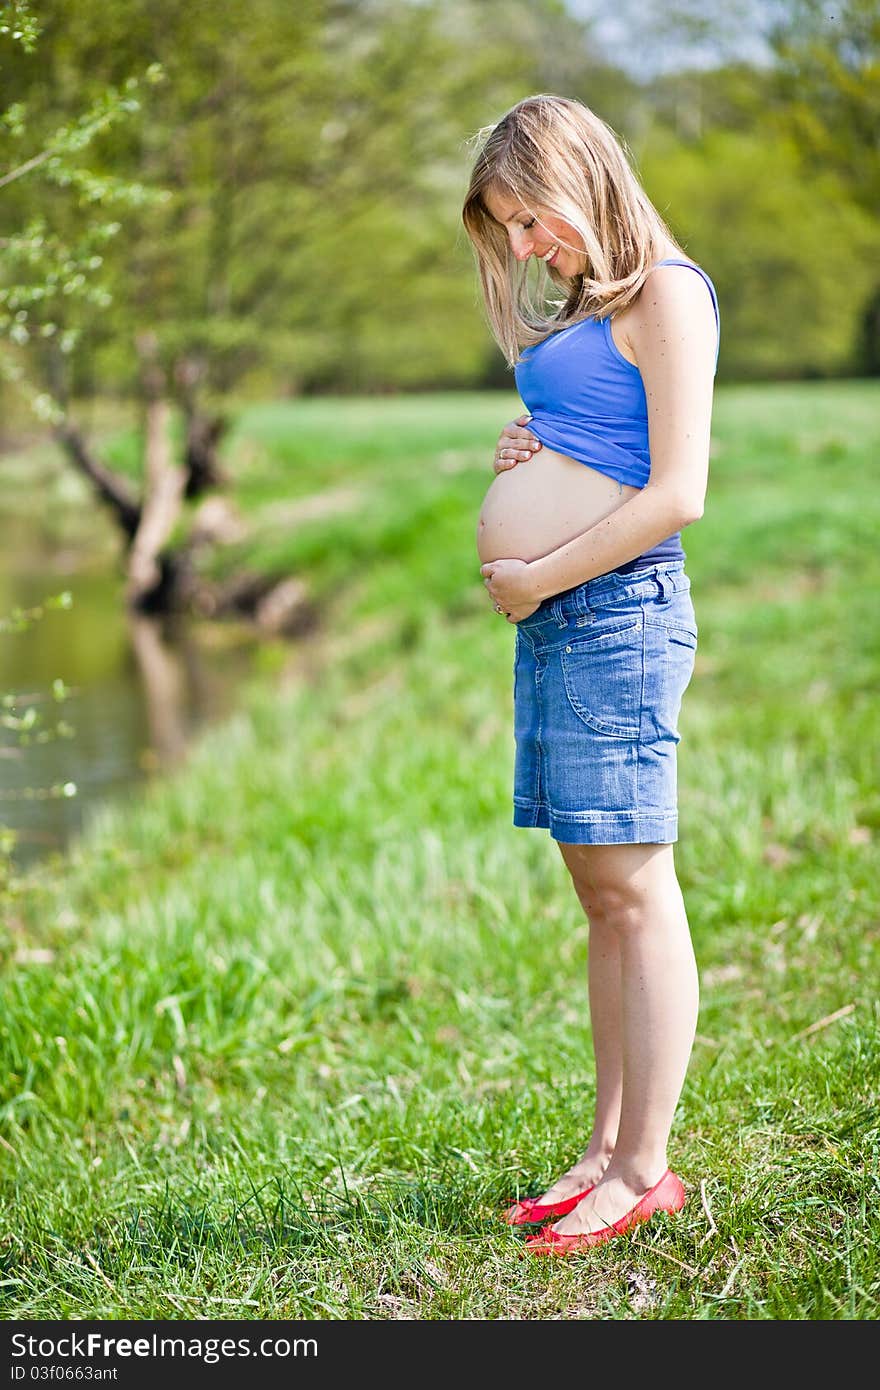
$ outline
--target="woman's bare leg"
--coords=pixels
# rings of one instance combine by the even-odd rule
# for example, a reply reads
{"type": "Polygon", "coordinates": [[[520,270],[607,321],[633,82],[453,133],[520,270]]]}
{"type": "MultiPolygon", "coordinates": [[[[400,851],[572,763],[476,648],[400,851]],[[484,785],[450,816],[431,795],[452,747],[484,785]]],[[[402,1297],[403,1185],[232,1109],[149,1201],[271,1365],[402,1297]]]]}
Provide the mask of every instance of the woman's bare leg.
{"type": "Polygon", "coordinates": [[[562,1200],[597,1183],[607,1167],[615,1146],[620,1118],[623,1065],[620,947],[616,934],[603,922],[595,893],[588,894],[582,887],[583,877],[575,852],[581,847],[560,843],[559,848],[572,876],[574,886],[590,924],[588,960],[588,983],[592,1041],[596,1072],[596,1099],[592,1133],[584,1154],[539,1200],[544,1204],[562,1200]]]}
{"type": "Polygon", "coordinates": [[[616,950],[620,968],[618,1002],[606,1010],[604,1001],[599,1001],[597,1036],[594,1032],[597,1061],[597,1125],[600,1115],[598,1086],[606,1108],[620,1076],[620,1114],[613,1154],[597,1187],[554,1229],[567,1234],[599,1230],[624,1216],[663,1174],[667,1166],[667,1142],[692,1050],[698,1007],[697,971],[684,903],[675,872],[672,845],[564,846],[562,852],[590,921],[590,953],[598,955],[598,971],[590,976],[591,1011],[616,950]],[[612,1020],[616,1013],[620,1020],[620,1068],[616,1069],[612,1020]]]}

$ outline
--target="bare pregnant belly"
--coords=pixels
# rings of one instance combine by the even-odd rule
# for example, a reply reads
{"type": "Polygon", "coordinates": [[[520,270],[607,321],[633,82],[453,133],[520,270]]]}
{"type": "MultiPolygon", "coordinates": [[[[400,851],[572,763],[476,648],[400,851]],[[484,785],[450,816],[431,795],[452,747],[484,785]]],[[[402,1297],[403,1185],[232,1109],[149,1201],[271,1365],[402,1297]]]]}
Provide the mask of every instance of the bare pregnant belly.
{"type": "Polygon", "coordinates": [[[554,550],[596,524],[636,494],[637,488],[620,484],[594,469],[544,446],[532,459],[496,475],[484,498],[477,528],[477,549],[481,563],[502,558],[515,558],[532,561],[554,550]]]}

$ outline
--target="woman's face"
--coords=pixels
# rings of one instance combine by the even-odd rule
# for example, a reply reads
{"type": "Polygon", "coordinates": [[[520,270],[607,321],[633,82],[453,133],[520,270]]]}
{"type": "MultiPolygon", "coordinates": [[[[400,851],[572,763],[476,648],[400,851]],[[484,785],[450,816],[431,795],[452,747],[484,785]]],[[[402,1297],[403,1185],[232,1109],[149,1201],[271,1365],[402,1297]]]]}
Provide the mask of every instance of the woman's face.
{"type": "Polygon", "coordinates": [[[563,277],[570,278],[584,273],[587,260],[583,241],[579,233],[565,221],[540,207],[529,209],[507,190],[492,187],[483,196],[483,202],[491,217],[506,229],[515,258],[525,262],[533,255],[543,260],[563,277]]]}

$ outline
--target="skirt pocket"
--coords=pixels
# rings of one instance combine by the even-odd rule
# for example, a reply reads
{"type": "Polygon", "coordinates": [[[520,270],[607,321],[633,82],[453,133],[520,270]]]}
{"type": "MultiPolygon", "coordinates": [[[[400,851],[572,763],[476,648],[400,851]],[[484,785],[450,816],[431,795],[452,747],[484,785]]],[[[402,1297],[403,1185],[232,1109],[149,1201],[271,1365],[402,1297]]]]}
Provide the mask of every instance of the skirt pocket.
{"type": "Polygon", "coordinates": [[[646,720],[646,737],[652,732],[655,740],[678,743],[680,739],[678,723],[683,697],[693,675],[698,637],[687,627],[648,626],[646,644],[648,650],[645,704],[649,716],[646,720]]]}
{"type": "Polygon", "coordinates": [[[569,705],[581,721],[596,732],[620,739],[638,739],[640,732],[644,657],[643,620],[638,615],[623,624],[618,623],[610,630],[599,630],[577,638],[561,650],[561,662],[564,687],[569,705]]]}

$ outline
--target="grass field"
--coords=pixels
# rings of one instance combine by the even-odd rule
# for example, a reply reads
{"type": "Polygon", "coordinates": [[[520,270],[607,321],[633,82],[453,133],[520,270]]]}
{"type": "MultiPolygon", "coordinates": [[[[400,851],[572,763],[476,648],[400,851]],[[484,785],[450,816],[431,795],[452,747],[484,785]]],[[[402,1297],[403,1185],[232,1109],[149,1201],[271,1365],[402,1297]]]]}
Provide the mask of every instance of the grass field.
{"type": "Polygon", "coordinates": [[[552,841],[510,825],[512,630],[492,613],[479,577],[473,533],[498,428],[517,408],[503,395],[284,403],[242,410],[227,456],[253,535],[222,563],[304,574],[320,606],[323,628],[280,669],[266,669],[238,716],[206,736],[179,777],[151,787],[135,810],[108,807],[69,858],[34,870],[3,933],[1,1295],[5,1318],[262,1319],[876,1319],[880,1310],[880,1114],[878,1096],[880,546],[880,388],[857,382],[719,390],[707,512],[684,536],[700,633],[698,664],[681,713],[679,870],[703,981],[698,1037],[669,1153],[691,1192],[686,1209],[582,1260],[521,1259],[521,1238],[497,1220],[504,1199],[541,1189],[583,1149],[595,1086],[586,1014],[586,925],[552,841]]]}

